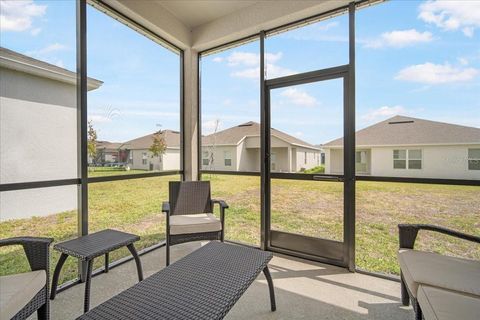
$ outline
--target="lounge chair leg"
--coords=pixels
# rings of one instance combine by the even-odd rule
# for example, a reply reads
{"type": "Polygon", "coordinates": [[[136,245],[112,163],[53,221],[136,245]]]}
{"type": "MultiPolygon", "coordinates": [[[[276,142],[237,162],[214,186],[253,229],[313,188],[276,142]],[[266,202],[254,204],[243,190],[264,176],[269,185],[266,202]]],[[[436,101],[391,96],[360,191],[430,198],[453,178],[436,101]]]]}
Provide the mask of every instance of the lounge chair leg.
{"type": "Polygon", "coordinates": [[[269,270],[268,266],[266,266],[263,270],[263,272],[267,280],[268,285],[269,289],[270,298],[271,306],[271,312],[276,311],[276,305],[274,289],[273,283],[269,270]]]}
{"type": "Polygon", "coordinates": [[[418,305],[418,301],[415,301],[415,306],[417,306],[413,309],[415,309],[415,320],[423,320],[423,313],[421,309],[419,303],[418,305]]]}
{"type": "Polygon", "coordinates": [[[410,302],[408,291],[404,280],[403,274],[401,272],[401,297],[402,303],[404,306],[408,306],[410,302]]]}
{"type": "Polygon", "coordinates": [[[44,305],[37,310],[37,316],[38,320],[48,320],[49,318],[48,306],[48,302],[47,301],[44,305]]]}
{"type": "Polygon", "coordinates": [[[167,239],[166,248],[166,266],[168,267],[170,263],[170,246],[168,242],[168,241],[167,239]]]}

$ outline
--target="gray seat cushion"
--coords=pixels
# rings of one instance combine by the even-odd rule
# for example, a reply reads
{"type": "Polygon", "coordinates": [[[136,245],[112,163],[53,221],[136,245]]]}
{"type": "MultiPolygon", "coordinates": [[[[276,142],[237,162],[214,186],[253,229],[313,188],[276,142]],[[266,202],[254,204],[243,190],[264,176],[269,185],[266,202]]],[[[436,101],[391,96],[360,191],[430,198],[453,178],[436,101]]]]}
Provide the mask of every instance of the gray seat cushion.
{"type": "Polygon", "coordinates": [[[480,319],[480,297],[474,296],[452,291],[442,289],[421,284],[418,288],[418,302],[423,312],[424,318],[426,320],[450,320],[454,319],[471,320],[476,320],[480,319]]]}
{"type": "Polygon", "coordinates": [[[416,297],[419,284],[424,284],[432,286],[465,293],[480,296],[480,261],[471,260],[447,256],[429,252],[405,249],[401,249],[398,254],[398,259],[404,279],[412,295],[416,297]]]}
{"type": "Polygon", "coordinates": [[[32,300],[35,296],[46,284],[46,272],[43,270],[34,271],[25,273],[10,275],[0,277],[0,320],[10,319],[32,300]]]}
{"type": "Polygon", "coordinates": [[[199,214],[177,215],[170,216],[170,234],[173,235],[183,234],[200,233],[220,231],[222,227],[221,225],[221,221],[217,218],[211,213],[201,213],[199,214]]]}

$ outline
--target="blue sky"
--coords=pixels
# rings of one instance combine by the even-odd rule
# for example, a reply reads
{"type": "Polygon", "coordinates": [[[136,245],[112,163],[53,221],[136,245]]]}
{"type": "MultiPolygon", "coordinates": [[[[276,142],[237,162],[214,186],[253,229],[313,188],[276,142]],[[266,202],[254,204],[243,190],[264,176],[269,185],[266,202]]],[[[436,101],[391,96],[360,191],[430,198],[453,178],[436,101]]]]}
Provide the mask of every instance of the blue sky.
{"type": "MultiPolygon", "coordinates": [[[[420,1],[391,1],[356,12],[356,81],[357,129],[398,114],[471,126],[480,127],[480,7],[477,1],[456,2],[420,1]]],[[[123,141],[147,134],[159,128],[179,130],[179,60],[178,56],[90,7],[88,13],[88,75],[105,82],[101,88],[89,93],[89,117],[93,120],[100,139],[123,141]]],[[[202,127],[204,133],[212,132],[218,120],[220,130],[250,120],[259,121],[259,46],[258,41],[202,58],[202,127]]],[[[73,1],[15,1],[2,1],[1,46],[74,70],[75,66],[75,7],[73,1]]],[[[337,80],[274,90],[272,94],[272,126],[312,143],[323,143],[342,135],[342,84],[337,80]]],[[[346,15],[334,18],[271,37],[266,40],[268,78],[331,67],[348,63],[348,21],[346,15]]]]}

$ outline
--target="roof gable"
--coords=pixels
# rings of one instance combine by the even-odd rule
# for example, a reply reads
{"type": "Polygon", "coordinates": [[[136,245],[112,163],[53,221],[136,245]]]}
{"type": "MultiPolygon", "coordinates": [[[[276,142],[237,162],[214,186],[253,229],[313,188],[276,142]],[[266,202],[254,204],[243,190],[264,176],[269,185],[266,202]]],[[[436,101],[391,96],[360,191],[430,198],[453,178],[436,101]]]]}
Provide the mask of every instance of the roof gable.
{"type": "MultiPolygon", "coordinates": [[[[251,121],[205,136],[202,137],[202,145],[236,145],[242,141],[245,137],[250,136],[260,136],[261,129],[259,123],[252,121],[251,121]]],[[[292,136],[276,129],[272,128],[271,131],[272,136],[275,136],[285,141],[290,144],[299,145],[311,148],[317,148],[309,143],[292,136]]]]}
{"type": "MultiPolygon", "coordinates": [[[[123,144],[123,148],[128,149],[149,149],[154,141],[154,133],[144,136],[128,141],[123,144]]],[[[178,148],[180,145],[180,135],[178,131],[168,130],[162,130],[160,135],[164,138],[167,148],[178,148]]]]}

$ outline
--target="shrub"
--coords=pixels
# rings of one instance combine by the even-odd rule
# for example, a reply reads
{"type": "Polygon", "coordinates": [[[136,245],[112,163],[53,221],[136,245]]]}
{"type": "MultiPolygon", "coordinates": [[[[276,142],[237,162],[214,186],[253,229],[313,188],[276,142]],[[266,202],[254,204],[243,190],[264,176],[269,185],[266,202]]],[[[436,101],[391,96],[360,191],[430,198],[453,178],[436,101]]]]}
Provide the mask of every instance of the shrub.
{"type": "Polygon", "coordinates": [[[321,166],[318,166],[308,169],[302,172],[309,174],[325,173],[325,166],[323,165],[319,165],[321,166]]]}

